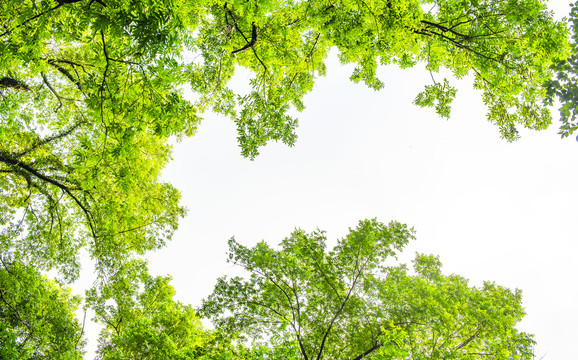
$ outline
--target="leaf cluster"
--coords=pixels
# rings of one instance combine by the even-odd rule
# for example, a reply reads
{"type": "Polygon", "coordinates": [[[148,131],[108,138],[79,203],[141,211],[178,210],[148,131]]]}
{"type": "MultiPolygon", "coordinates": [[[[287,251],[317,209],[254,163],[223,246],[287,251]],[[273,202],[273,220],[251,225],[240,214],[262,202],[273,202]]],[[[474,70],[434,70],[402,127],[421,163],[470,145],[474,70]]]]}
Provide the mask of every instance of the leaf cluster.
{"type": "Polygon", "coordinates": [[[570,4],[571,10],[569,15],[568,22],[571,32],[572,41],[570,45],[571,47],[571,56],[564,60],[559,62],[553,67],[556,73],[556,78],[548,83],[548,95],[546,99],[547,104],[552,105],[556,97],[562,106],[559,109],[560,119],[562,123],[559,134],[564,138],[573,134],[578,128],[578,3],[570,4]]]}
{"type": "Polygon", "coordinates": [[[280,243],[280,249],[276,250],[261,242],[252,248],[244,247],[232,239],[229,243],[229,260],[247,270],[249,277],[219,278],[213,292],[203,303],[200,312],[214,321],[215,325],[231,333],[241,333],[255,344],[265,344],[272,349],[271,358],[320,359],[324,358],[353,359],[369,358],[382,359],[476,359],[482,356],[499,359],[532,359],[532,337],[515,329],[524,314],[520,293],[489,283],[480,288],[469,286],[467,280],[455,275],[443,276],[439,259],[433,256],[417,255],[414,261],[414,275],[410,274],[405,265],[394,265],[390,259],[413,238],[413,231],[404,225],[395,222],[385,225],[374,220],[364,220],[332,249],[327,250],[325,234],[319,230],[309,234],[298,229],[280,243]]]}
{"type": "Polygon", "coordinates": [[[1,255],[0,263],[0,358],[5,359],[60,359],[65,360],[82,359],[84,342],[83,327],[74,316],[80,301],[80,297],[70,295],[70,290],[41,274],[32,266],[25,265],[17,260],[1,255]]]}

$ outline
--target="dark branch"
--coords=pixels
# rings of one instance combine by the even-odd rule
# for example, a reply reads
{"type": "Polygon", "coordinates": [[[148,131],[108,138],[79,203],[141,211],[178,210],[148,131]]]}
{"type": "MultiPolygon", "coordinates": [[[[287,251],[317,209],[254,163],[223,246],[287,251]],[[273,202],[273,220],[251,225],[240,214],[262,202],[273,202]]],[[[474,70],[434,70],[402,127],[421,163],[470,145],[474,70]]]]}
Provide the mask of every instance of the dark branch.
{"type": "Polygon", "coordinates": [[[69,98],[64,97],[58,94],[56,91],[49,82],[44,73],[41,73],[42,79],[43,77],[43,82],[46,84],[49,89],[58,100],[60,104],[56,111],[63,105],[62,100],[73,101],[77,101],[77,100],[69,98]]]}
{"type": "Polygon", "coordinates": [[[448,28],[442,25],[424,20],[419,21],[423,24],[436,28],[442,31],[443,32],[449,32],[464,39],[465,40],[470,40],[471,36],[460,33],[452,29],[456,26],[454,26],[450,28],[448,28]]]}
{"type": "Polygon", "coordinates": [[[325,343],[332,329],[334,323],[341,314],[353,291],[361,274],[361,270],[356,266],[358,272],[353,281],[346,297],[342,302],[340,307],[335,314],[332,319],[324,335],[321,343],[319,352],[317,356],[317,360],[321,359],[321,357],[325,343]]]}
{"type": "Polygon", "coordinates": [[[22,23],[11,29],[4,32],[5,33],[0,34],[0,37],[2,37],[9,34],[18,28],[23,26],[32,21],[52,11],[57,9],[62,6],[62,3],[59,3],[58,5],[34,16],[26,20],[22,23]]]}
{"type": "Polygon", "coordinates": [[[9,88],[13,88],[19,90],[29,91],[30,90],[28,86],[24,83],[21,81],[12,78],[6,77],[2,77],[4,78],[0,78],[0,87],[9,88]]]}
{"type": "Polygon", "coordinates": [[[106,65],[105,70],[103,74],[103,77],[102,82],[100,87],[101,95],[102,97],[102,91],[103,93],[104,86],[109,68],[110,62],[110,58],[108,54],[104,35],[104,33],[101,29],[101,32],[100,30],[103,48],[103,52],[105,56],[106,61],[106,65]]]}
{"type": "Polygon", "coordinates": [[[69,135],[85,122],[84,120],[80,120],[67,129],[66,129],[59,133],[54,134],[46,138],[39,141],[31,147],[24,151],[14,155],[15,158],[19,158],[28,154],[38,148],[53,141],[58,140],[69,135]]]}
{"type": "MultiPolygon", "coordinates": [[[[246,50],[253,47],[256,44],[257,40],[257,27],[254,22],[253,24],[252,22],[252,34],[250,42],[249,40],[246,45],[239,49],[232,51],[232,54],[236,54],[238,53],[246,50]]],[[[238,27],[235,23],[236,28],[242,33],[238,27]]],[[[247,41],[247,38],[243,35],[246,41],[247,41]]]]}
{"type": "Polygon", "coordinates": [[[414,33],[427,36],[436,36],[449,41],[457,47],[473,53],[479,56],[488,60],[493,61],[501,65],[510,70],[513,70],[513,68],[496,58],[483,54],[476,50],[470,47],[465,45],[453,38],[447,36],[442,33],[439,33],[425,29],[420,30],[415,30],[414,33]]]}
{"type": "Polygon", "coordinates": [[[376,343],[370,348],[358,356],[352,359],[353,360],[360,360],[364,358],[368,355],[374,351],[378,349],[383,345],[379,343],[376,343]]]}
{"type": "Polygon", "coordinates": [[[49,60],[48,63],[54,67],[74,84],[78,87],[78,89],[82,91],[82,88],[80,83],[79,80],[74,79],[74,78],[70,73],[69,71],[62,67],[55,63],[57,62],[53,60],[49,60]]]}
{"type": "Polygon", "coordinates": [[[65,192],[81,209],[86,216],[89,227],[94,238],[96,239],[97,237],[95,230],[93,226],[93,222],[92,217],[90,212],[84,204],[73,194],[71,189],[67,186],[54,179],[47,176],[41,173],[22,161],[15,159],[4,152],[0,152],[0,161],[6,164],[11,165],[23,170],[28,174],[32,175],[39,179],[49,183],[56,186],[65,192]]]}
{"type": "Polygon", "coordinates": [[[456,349],[460,349],[464,347],[470,343],[472,341],[473,341],[478,334],[478,332],[477,332],[473,334],[456,347],[456,349]]]}

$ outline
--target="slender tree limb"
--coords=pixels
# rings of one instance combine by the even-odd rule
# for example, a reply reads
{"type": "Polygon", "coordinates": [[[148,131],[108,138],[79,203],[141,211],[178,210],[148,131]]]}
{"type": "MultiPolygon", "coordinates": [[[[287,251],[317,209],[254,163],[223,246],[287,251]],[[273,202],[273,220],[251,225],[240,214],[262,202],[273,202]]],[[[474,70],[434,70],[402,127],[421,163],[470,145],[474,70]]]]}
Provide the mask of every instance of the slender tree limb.
{"type": "Polygon", "coordinates": [[[425,29],[420,30],[415,30],[414,33],[427,36],[436,36],[449,41],[457,47],[473,53],[479,56],[488,60],[493,61],[501,65],[510,70],[514,70],[515,69],[508,65],[496,58],[489,56],[485,55],[474,49],[470,47],[463,44],[455,39],[447,36],[442,33],[438,33],[434,31],[429,31],[425,29]]]}
{"type": "Polygon", "coordinates": [[[251,304],[263,307],[270,310],[283,319],[285,319],[285,316],[277,310],[270,306],[259,302],[247,300],[247,304],[251,304]]]}
{"type": "Polygon", "coordinates": [[[15,159],[11,157],[6,153],[0,152],[0,162],[11,165],[15,166],[23,170],[39,179],[47,182],[51,184],[56,186],[65,192],[81,209],[85,215],[87,219],[88,224],[92,234],[95,239],[97,238],[96,232],[93,226],[93,222],[92,217],[90,212],[84,204],[73,194],[71,189],[67,186],[41,173],[22,161],[15,159]]]}
{"type": "MultiPolygon", "coordinates": [[[[247,39],[243,34],[243,36],[247,42],[247,43],[246,45],[239,49],[232,51],[232,54],[236,54],[238,53],[246,50],[253,47],[256,44],[257,40],[257,27],[254,22],[253,24],[252,22],[252,31],[251,40],[247,41],[247,39]]],[[[237,25],[235,23],[235,27],[240,31],[237,25]]]]}
{"type": "Polygon", "coordinates": [[[55,68],[73,83],[79,90],[83,91],[82,87],[79,80],[75,79],[69,71],[62,67],[57,64],[56,61],[50,60],[49,59],[48,63],[55,68]]]}
{"type": "Polygon", "coordinates": [[[38,18],[53,11],[57,9],[63,5],[63,3],[59,3],[58,5],[34,16],[26,20],[22,23],[18,25],[11,29],[5,31],[4,33],[0,34],[0,38],[11,33],[15,30],[38,18]]]}
{"type": "Polygon", "coordinates": [[[225,3],[224,7],[226,11],[226,21],[229,26],[227,14],[230,15],[234,23],[233,25],[239,32],[245,40],[247,44],[243,48],[233,51],[232,54],[235,54],[242,51],[246,50],[250,48],[253,52],[258,61],[260,62],[264,69],[264,74],[266,74],[268,70],[266,65],[264,63],[260,58],[254,48],[254,46],[257,41],[257,27],[253,21],[252,26],[252,36],[251,40],[248,39],[239,27],[234,15],[231,10],[227,9],[227,3],[225,3]]]}
{"type": "Polygon", "coordinates": [[[376,350],[383,346],[384,345],[380,343],[376,343],[370,348],[361,354],[350,360],[360,360],[364,358],[376,350]]]}
{"type": "Polygon", "coordinates": [[[75,349],[79,350],[78,349],[78,345],[81,339],[84,334],[85,323],[87,311],[85,309],[84,314],[82,326],[81,333],[79,335],[75,344],[75,349]]]}
{"type": "Polygon", "coordinates": [[[59,101],[59,105],[55,112],[62,107],[63,103],[62,100],[75,101],[77,101],[74,99],[66,98],[59,95],[49,82],[44,73],[41,73],[42,79],[43,77],[43,82],[46,84],[49,89],[57,99],[59,101]]]}
{"type": "Polygon", "coordinates": [[[106,61],[106,65],[105,70],[103,74],[103,77],[102,82],[100,87],[101,97],[103,91],[110,64],[110,58],[107,51],[106,43],[104,33],[102,30],[100,32],[102,41],[103,51],[106,61]]]}
{"type": "MultiPolygon", "coordinates": [[[[317,260],[312,254],[310,257],[313,261],[319,271],[322,275],[325,281],[333,290],[337,296],[338,299],[341,300],[341,296],[336,288],[333,284],[327,277],[321,266],[317,260]]],[[[308,247],[311,252],[313,254],[313,250],[309,247],[308,247]]]]}
{"type": "Polygon", "coordinates": [[[477,331],[477,332],[473,334],[457,346],[456,349],[460,349],[466,346],[472,341],[476,338],[479,333],[479,331],[477,331]]]}
{"type": "Polygon", "coordinates": [[[354,279],[348,293],[346,297],[342,302],[340,307],[335,314],[331,320],[329,325],[323,337],[320,347],[319,352],[316,358],[317,360],[321,359],[321,357],[326,340],[332,328],[334,323],[341,314],[353,291],[356,285],[358,279],[361,274],[361,270],[359,270],[357,275],[354,279]]]}
{"type": "Polygon", "coordinates": [[[442,25],[428,21],[424,20],[419,21],[423,24],[436,28],[442,31],[443,32],[449,32],[464,39],[465,40],[470,40],[471,36],[460,33],[454,30],[455,26],[448,28],[442,25]]]}

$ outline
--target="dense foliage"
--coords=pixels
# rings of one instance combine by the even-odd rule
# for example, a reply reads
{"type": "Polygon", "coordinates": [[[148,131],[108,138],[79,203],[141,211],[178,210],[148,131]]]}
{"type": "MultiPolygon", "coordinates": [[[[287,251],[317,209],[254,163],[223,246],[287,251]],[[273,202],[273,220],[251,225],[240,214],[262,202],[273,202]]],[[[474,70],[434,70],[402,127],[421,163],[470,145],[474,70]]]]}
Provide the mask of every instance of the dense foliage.
{"type": "Polygon", "coordinates": [[[187,13],[177,12],[179,3],[129,1],[43,1],[3,1],[0,5],[0,77],[0,122],[0,190],[5,200],[2,204],[0,248],[16,254],[44,269],[57,268],[71,280],[78,274],[78,249],[87,246],[102,276],[116,267],[123,257],[132,252],[140,253],[163,245],[170,237],[184,211],[178,204],[179,194],[172,186],[159,181],[160,171],[170,158],[169,136],[191,135],[197,121],[191,104],[183,98],[177,87],[183,81],[184,70],[177,60],[188,37],[186,30],[193,29],[187,21],[195,21],[187,13]]]}
{"type": "Polygon", "coordinates": [[[435,359],[532,359],[532,337],[515,329],[524,314],[519,290],[512,291],[488,282],[479,288],[469,286],[467,280],[457,275],[444,276],[441,272],[439,258],[418,254],[414,261],[414,275],[410,274],[405,264],[394,266],[390,259],[413,237],[413,231],[396,222],[385,225],[374,220],[364,220],[331,250],[326,248],[326,238],[321,230],[310,234],[298,229],[281,242],[279,251],[260,241],[254,248],[247,248],[230,239],[229,260],[249,271],[250,277],[219,278],[213,294],[202,304],[202,313],[210,317],[218,327],[233,333],[241,332],[257,343],[264,343],[271,348],[274,359],[435,359]]]}
{"type": "Polygon", "coordinates": [[[36,269],[4,256],[0,256],[0,359],[60,359],[65,360],[82,359],[84,342],[83,335],[83,326],[76,320],[75,313],[81,300],[78,296],[71,296],[70,290],[38,273],[36,269]]]}
{"type": "MultiPolygon", "coordinates": [[[[241,154],[252,159],[272,139],[292,146],[296,139],[296,111],[304,110],[303,96],[313,89],[315,79],[325,74],[324,62],[330,49],[337,48],[341,62],[357,64],[351,79],[377,90],[385,85],[375,74],[379,65],[425,66],[431,73],[431,83],[413,101],[419,106],[434,107],[439,116],[448,117],[456,91],[447,79],[438,79],[433,74],[447,68],[456,77],[471,76],[488,108],[487,119],[498,126],[504,139],[515,140],[518,126],[543,130],[552,120],[542,101],[562,100],[562,135],[570,134],[576,129],[576,37],[570,46],[565,25],[554,21],[541,0],[358,0],[320,1],[246,0],[5,0],[0,2],[0,305],[2,356],[80,358],[83,341],[78,321],[72,316],[79,302],[62,284],[77,279],[83,248],[94,261],[99,280],[88,293],[87,304],[96,311],[96,320],[104,324],[99,355],[102,358],[267,358],[299,354],[304,357],[337,356],[336,338],[352,339],[340,353],[353,358],[375,347],[372,354],[394,351],[398,354],[420,353],[410,344],[426,344],[425,335],[463,325],[455,336],[464,339],[476,328],[468,350],[479,346],[526,357],[529,339],[511,328],[522,314],[519,295],[489,284],[482,289],[469,288],[463,278],[441,276],[435,258],[417,257],[417,275],[408,275],[402,267],[383,269],[378,264],[413,236],[401,224],[387,227],[370,221],[363,225],[383,234],[387,246],[375,253],[370,263],[352,268],[357,258],[344,248],[326,254],[321,233],[310,235],[298,232],[287,240],[285,252],[276,252],[263,244],[251,251],[232,241],[233,260],[254,270],[262,265],[252,255],[281,256],[280,267],[287,266],[292,260],[296,277],[304,272],[298,256],[306,256],[301,247],[310,242],[316,256],[336,263],[314,268],[315,280],[308,279],[307,297],[325,306],[343,306],[334,321],[362,310],[374,317],[363,326],[351,317],[343,328],[326,326],[335,309],[320,313],[315,318],[293,318],[293,323],[308,329],[300,341],[276,323],[241,329],[238,325],[252,316],[274,316],[245,303],[237,323],[222,317],[217,321],[225,330],[288,335],[287,338],[272,338],[273,347],[258,346],[248,350],[219,332],[206,332],[191,308],[172,299],[174,292],[167,279],[150,276],[137,258],[147,251],[162,247],[171,238],[186,210],[179,205],[179,191],[159,178],[162,169],[171,158],[169,140],[194,135],[201,113],[210,110],[230,117],[236,123],[241,154]],[[396,312],[394,304],[405,304],[405,310],[417,317],[414,300],[422,295],[411,292],[424,286],[423,293],[457,308],[424,308],[425,326],[396,312]],[[483,327],[475,306],[489,306],[489,300],[509,307],[507,314],[493,314],[501,320],[507,335],[484,319],[483,327]],[[239,66],[250,70],[249,91],[242,94],[228,85],[239,66]],[[401,287],[398,302],[379,311],[388,290],[384,286],[401,287]],[[368,277],[365,272],[371,264],[384,271],[384,281],[368,277]],[[362,299],[359,286],[374,287],[371,299],[362,299]],[[61,282],[52,282],[41,274],[53,270],[62,278],[61,282]],[[459,290],[465,298],[444,298],[450,292],[459,290]],[[390,337],[405,339],[404,347],[390,337]]],[[[247,283],[220,283],[229,300],[218,302],[215,294],[204,307],[207,314],[217,316],[247,283]]],[[[456,356],[465,356],[465,347],[447,340],[456,356]]],[[[571,16],[576,34],[576,6],[571,16]]]]}
{"type": "Polygon", "coordinates": [[[571,5],[571,9],[569,22],[572,32],[571,56],[555,66],[556,74],[556,78],[548,84],[549,86],[548,103],[552,105],[554,99],[558,99],[562,105],[559,110],[562,124],[559,133],[564,137],[571,135],[578,129],[578,2],[571,5]]]}
{"type": "Polygon", "coordinates": [[[95,320],[103,325],[98,342],[97,359],[104,360],[124,359],[146,360],[194,360],[262,360],[265,349],[258,348],[250,349],[231,342],[234,336],[224,336],[218,330],[208,331],[204,329],[200,320],[191,306],[174,300],[175,290],[170,284],[170,277],[150,276],[145,261],[139,260],[125,262],[111,277],[109,283],[98,288],[94,288],[87,292],[87,303],[95,312],[95,320]]]}
{"type": "MultiPolygon", "coordinates": [[[[554,21],[541,0],[491,1],[438,1],[426,4],[416,0],[310,2],[274,1],[190,1],[81,0],[8,0],[0,4],[0,191],[6,200],[2,204],[0,248],[44,269],[56,268],[70,280],[78,274],[78,250],[86,245],[102,276],[113,270],[124,256],[157,248],[170,239],[184,210],[178,205],[178,191],[159,181],[160,170],[170,158],[169,136],[192,135],[199,121],[198,112],[209,109],[228,115],[237,123],[242,154],[254,158],[260,146],[274,139],[293,145],[297,120],[291,116],[291,108],[303,110],[303,96],[312,89],[315,77],[325,74],[324,62],[330,48],[337,47],[342,62],[358,64],[351,80],[360,81],[377,90],[385,85],[374,76],[378,65],[392,64],[407,68],[422,63],[433,73],[445,67],[459,78],[471,74],[488,107],[488,119],[499,126],[504,138],[516,138],[515,124],[541,130],[550,123],[549,111],[540,105],[546,94],[543,84],[552,78],[551,66],[568,56],[565,25],[554,21]],[[240,95],[226,86],[238,65],[252,70],[251,91],[240,95]],[[196,100],[186,100],[183,95],[185,85],[192,87],[196,100]]],[[[416,105],[434,106],[440,115],[449,117],[449,105],[456,91],[445,79],[427,86],[415,100],[416,105]]]]}
{"type": "MultiPolygon", "coordinates": [[[[550,122],[549,112],[541,104],[546,92],[542,85],[552,77],[551,65],[568,56],[565,25],[554,22],[544,3],[532,0],[502,1],[410,1],[406,0],[370,1],[343,0],[334,2],[314,1],[303,2],[281,1],[238,2],[218,1],[211,4],[210,16],[201,20],[198,45],[203,59],[194,69],[193,88],[201,94],[202,103],[213,104],[215,111],[232,116],[237,124],[243,155],[256,156],[259,147],[272,138],[293,145],[297,120],[287,114],[291,105],[298,110],[304,109],[303,96],[313,88],[315,77],[325,74],[324,62],[330,48],[337,47],[341,62],[357,64],[350,80],[357,82],[362,81],[371,88],[380,89],[385,84],[375,76],[377,66],[391,64],[406,68],[423,63],[433,74],[444,67],[460,78],[469,74],[474,77],[474,87],[480,90],[488,109],[488,120],[499,126],[502,136],[511,140],[517,137],[516,124],[535,129],[544,129],[550,122]],[[253,70],[252,91],[239,96],[225,86],[238,64],[253,70]]],[[[414,102],[421,106],[433,106],[441,116],[449,117],[449,105],[456,92],[446,79],[427,86],[414,102]]]]}

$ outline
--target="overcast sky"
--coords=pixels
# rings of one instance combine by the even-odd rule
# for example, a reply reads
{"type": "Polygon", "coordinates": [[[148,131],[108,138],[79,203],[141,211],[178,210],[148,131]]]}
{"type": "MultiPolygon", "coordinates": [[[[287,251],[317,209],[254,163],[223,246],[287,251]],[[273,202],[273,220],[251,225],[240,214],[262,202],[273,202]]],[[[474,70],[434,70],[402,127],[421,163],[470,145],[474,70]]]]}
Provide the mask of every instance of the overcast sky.
{"type": "MultiPolygon", "coordinates": [[[[280,144],[272,144],[262,149],[260,157],[252,161],[242,158],[236,143],[236,131],[233,122],[221,117],[207,114],[196,135],[174,146],[174,160],[165,169],[164,178],[182,191],[182,202],[190,210],[168,247],[149,255],[152,274],[172,274],[178,300],[197,306],[210,294],[217,277],[237,271],[226,263],[227,241],[233,235],[241,244],[252,245],[263,239],[274,246],[298,227],[308,230],[324,229],[332,242],[343,236],[362,219],[375,217],[382,222],[396,220],[415,227],[418,239],[407,247],[402,259],[408,263],[416,251],[440,255],[445,274],[454,273],[471,279],[471,285],[480,285],[485,280],[522,290],[527,316],[518,328],[536,335],[536,355],[545,359],[576,359],[578,334],[576,236],[578,212],[578,144],[574,138],[561,140],[557,132],[558,122],[543,132],[520,130],[522,138],[513,144],[500,139],[498,129],[487,122],[480,94],[471,90],[471,79],[455,82],[458,92],[449,121],[439,118],[432,109],[421,109],[412,105],[413,98],[432,78],[421,66],[403,71],[392,67],[382,68],[379,72],[386,85],[384,90],[375,92],[348,80],[352,67],[339,65],[332,52],[326,77],[318,79],[314,91],[305,98],[306,110],[299,114],[298,140],[292,149],[280,144]]],[[[569,8],[566,1],[555,1],[551,5],[562,17],[569,8]]],[[[245,73],[234,79],[240,84],[247,82],[245,73]]]]}

